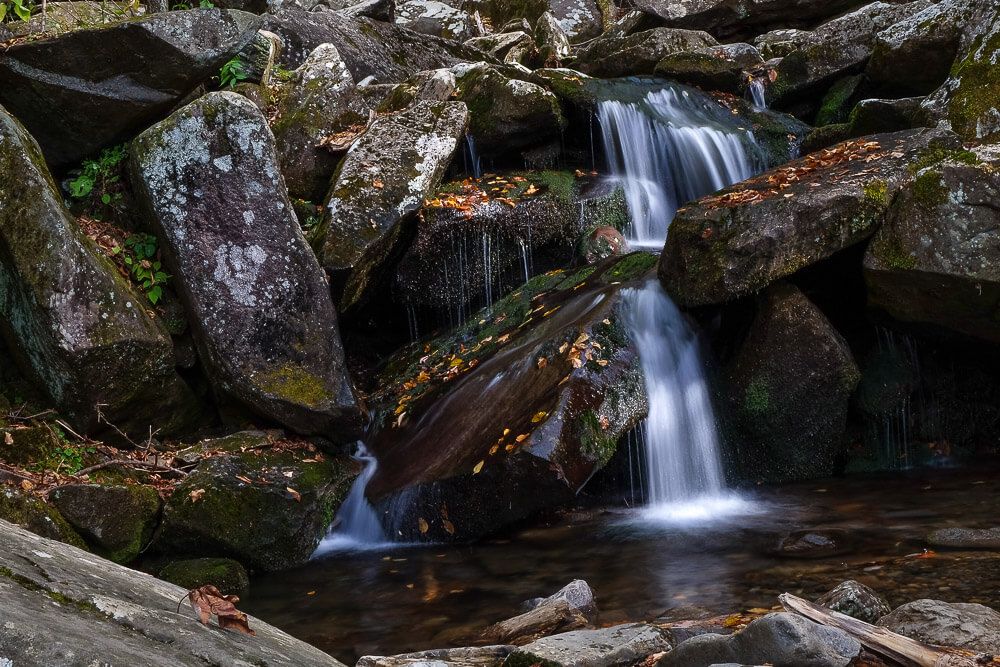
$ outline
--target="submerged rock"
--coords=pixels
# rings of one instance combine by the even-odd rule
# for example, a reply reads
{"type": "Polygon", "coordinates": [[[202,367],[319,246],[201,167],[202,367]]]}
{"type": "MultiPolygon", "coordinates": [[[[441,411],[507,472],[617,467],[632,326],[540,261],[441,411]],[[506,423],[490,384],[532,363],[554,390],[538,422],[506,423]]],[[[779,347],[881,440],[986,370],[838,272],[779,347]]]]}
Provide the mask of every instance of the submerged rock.
{"type": "Polygon", "coordinates": [[[578,53],[574,67],[591,76],[610,77],[652,74],[657,64],[672,54],[717,45],[716,40],[706,32],[668,28],[655,28],[650,30],[623,36],[608,33],[590,43],[578,53]]]}
{"type": "Polygon", "coordinates": [[[84,664],[99,664],[148,665],[152,667],[198,667],[208,664],[231,665],[265,664],[277,667],[344,667],[339,661],[253,617],[248,618],[249,627],[257,634],[252,638],[199,623],[196,613],[187,605],[178,612],[178,603],[188,591],[143,573],[126,568],[75,548],[34,535],[0,520],[0,603],[4,610],[4,631],[0,636],[0,655],[15,665],[45,665],[49,667],[69,667],[84,664]]]}
{"type": "Polygon", "coordinates": [[[375,396],[379,411],[371,445],[380,465],[366,492],[382,515],[389,533],[406,540],[469,540],[572,499],[592,475],[612,457],[618,438],[645,416],[646,402],[637,356],[617,312],[623,287],[647,274],[656,258],[642,252],[574,272],[556,271],[540,276],[447,336],[427,342],[427,349],[404,351],[387,365],[386,382],[375,396]]]}
{"type": "Polygon", "coordinates": [[[348,377],[327,280],[303,237],[280,174],[272,137],[262,113],[249,101],[234,93],[213,93],[202,97],[134,140],[131,157],[135,191],[160,239],[190,320],[201,360],[216,390],[268,418],[301,433],[320,434],[339,442],[357,438],[362,418],[348,377]]]}
{"type": "Polygon", "coordinates": [[[325,203],[324,218],[320,232],[321,244],[320,260],[341,292],[340,304],[342,311],[359,305],[368,297],[387,262],[391,259],[404,235],[404,223],[423,203],[439,184],[466,130],[469,115],[465,104],[458,102],[419,102],[403,112],[380,117],[351,148],[338,169],[325,203]]]}
{"type": "Polygon", "coordinates": [[[606,667],[635,664],[654,654],[669,651],[671,646],[667,633],[654,625],[644,624],[627,624],[594,630],[577,630],[541,638],[518,648],[512,652],[507,664],[515,665],[526,664],[541,664],[550,667],[606,667]]]}
{"type": "Polygon", "coordinates": [[[884,218],[895,193],[914,178],[909,168],[929,146],[952,148],[960,146],[955,134],[938,130],[915,130],[851,140],[774,169],[681,208],[672,223],[660,266],[660,276],[668,293],[681,305],[690,306],[725,302],[757,291],[774,280],[791,274],[871,236],[884,218]]]}
{"type": "Polygon", "coordinates": [[[928,599],[921,599],[900,606],[878,621],[878,625],[897,633],[925,643],[958,648],[996,655],[1000,653],[1000,613],[983,605],[972,603],[951,603],[928,599]]]}
{"type": "Polygon", "coordinates": [[[50,499],[60,512],[88,543],[96,553],[117,563],[128,563],[135,559],[148,544],[159,517],[161,503],[157,489],[143,485],[111,486],[92,484],[73,484],[59,487],[50,493],[50,499]]]}
{"type": "Polygon", "coordinates": [[[928,543],[939,547],[985,549],[1000,550],[1000,527],[981,529],[954,527],[935,530],[927,538],[928,543]]]}
{"type": "Polygon", "coordinates": [[[736,414],[740,457],[754,479],[781,480],[805,479],[832,475],[837,458],[843,455],[849,402],[860,375],[848,345],[819,310],[795,286],[780,284],[769,289],[761,299],[755,319],[727,371],[730,393],[729,399],[736,414]]]}
{"type": "Polygon", "coordinates": [[[506,645],[466,647],[458,648],[436,649],[392,656],[362,656],[355,667],[447,667],[453,665],[457,667],[494,667],[502,662],[512,651],[515,647],[506,645]]]}
{"type": "Polygon", "coordinates": [[[243,566],[237,561],[226,558],[198,558],[173,561],[159,571],[157,577],[191,591],[205,585],[212,585],[218,588],[223,594],[244,597],[249,589],[249,577],[243,566]]]}
{"type": "Polygon", "coordinates": [[[144,18],[70,32],[51,39],[22,42],[6,47],[0,55],[0,104],[21,120],[39,143],[48,162],[58,165],[72,164],[108,146],[122,141],[164,116],[193,89],[211,77],[253,39],[261,23],[258,17],[241,11],[213,9],[194,9],[154,14],[144,18]]]}
{"type": "Polygon", "coordinates": [[[850,580],[842,583],[816,600],[817,604],[868,623],[875,623],[892,610],[878,593],[869,587],[856,581],[850,580]]]}
{"type": "Polygon", "coordinates": [[[164,326],[145,312],[145,296],[133,291],[111,263],[101,257],[67,210],[35,142],[20,124],[0,107],[0,314],[0,332],[15,351],[21,365],[79,432],[104,429],[98,416],[126,431],[147,432],[152,423],[166,435],[185,429],[198,414],[193,395],[175,372],[173,348],[164,326]]]}

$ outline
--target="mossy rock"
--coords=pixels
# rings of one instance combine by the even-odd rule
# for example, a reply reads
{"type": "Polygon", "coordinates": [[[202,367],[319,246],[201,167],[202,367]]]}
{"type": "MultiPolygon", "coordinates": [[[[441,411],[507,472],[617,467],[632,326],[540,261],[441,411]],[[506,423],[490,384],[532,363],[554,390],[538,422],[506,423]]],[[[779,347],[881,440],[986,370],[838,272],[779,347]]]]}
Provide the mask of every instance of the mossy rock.
{"type": "MultiPolygon", "coordinates": [[[[50,458],[55,448],[59,446],[60,442],[58,438],[48,426],[42,426],[12,427],[0,428],[0,460],[19,465],[42,464],[50,458]]],[[[0,414],[5,414],[2,404],[4,399],[0,398],[0,414]]],[[[0,426],[2,426],[2,419],[0,419],[0,426]]]]}
{"type": "Polygon", "coordinates": [[[822,101],[814,123],[817,126],[822,126],[847,122],[852,108],[852,100],[864,78],[863,74],[843,78],[834,83],[827,92],[822,101]]]}
{"type": "Polygon", "coordinates": [[[32,496],[12,487],[0,487],[0,518],[44,537],[57,540],[87,550],[87,545],[82,538],[54,507],[32,496]]]}
{"type": "Polygon", "coordinates": [[[106,486],[92,484],[61,486],[50,493],[50,500],[95,552],[115,562],[125,564],[133,561],[148,544],[160,514],[161,502],[157,491],[154,487],[138,485],[106,486]]]}
{"type": "Polygon", "coordinates": [[[956,62],[952,70],[953,85],[948,102],[948,118],[953,129],[965,139],[971,141],[992,141],[1000,138],[1000,68],[996,64],[1000,55],[1000,17],[998,15],[990,31],[976,41],[966,56],[956,62]]]}
{"type": "Polygon", "coordinates": [[[244,567],[237,561],[227,558],[198,558],[192,559],[173,561],[158,572],[157,577],[190,590],[206,585],[214,585],[224,594],[245,597],[250,587],[249,577],[244,567]]]}

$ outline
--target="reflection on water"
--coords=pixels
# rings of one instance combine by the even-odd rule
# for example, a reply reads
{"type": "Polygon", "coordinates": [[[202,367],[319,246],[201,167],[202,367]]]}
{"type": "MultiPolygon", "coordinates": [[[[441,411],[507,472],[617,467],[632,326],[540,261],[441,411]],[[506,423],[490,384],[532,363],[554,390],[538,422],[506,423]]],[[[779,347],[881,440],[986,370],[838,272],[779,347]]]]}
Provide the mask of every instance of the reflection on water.
{"type": "Polygon", "coordinates": [[[1000,608],[1000,553],[941,551],[931,557],[917,558],[926,545],[922,538],[932,529],[948,525],[983,527],[997,524],[1000,507],[1000,474],[982,471],[923,471],[904,476],[824,481],[742,494],[753,510],[703,522],[685,512],[655,520],[626,510],[580,511],[502,539],[464,547],[428,547],[333,555],[298,570],[255,580],[245,606],[248,611],[350,663],[364,653],[392,653],[465,643],[486,625],[516,613],[522,600],[550,594],[575,578],[587,579],[598,596],[602,624],[654,618],[680,619],[753,607],[771,607],[783,590],[814,598],[846,578],[855,578],[878,589],[894,605],[921,597],[978,602],[1000,608]],[[838,555],[807,560],[778,557],[774,547],[787,532],[802,529],[838,529],[844,542],[838,555]]]}

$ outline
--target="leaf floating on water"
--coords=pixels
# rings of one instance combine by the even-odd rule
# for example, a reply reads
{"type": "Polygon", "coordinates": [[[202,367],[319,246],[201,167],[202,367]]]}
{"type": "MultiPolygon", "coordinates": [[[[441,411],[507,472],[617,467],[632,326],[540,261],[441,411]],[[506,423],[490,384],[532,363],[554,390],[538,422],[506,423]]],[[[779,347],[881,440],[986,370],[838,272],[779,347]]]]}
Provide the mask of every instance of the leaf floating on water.
{"type": "Polygon", "coordinates": [[[235,603],[239,602],[239,597],[232,595],[223,595],[219,589],[212,585],[205,585],[188,592],[187,597],[198,614],[200,623],[207,625],[212,615],[216,615],[219,626],[224,629],[231,629],[254,637],[257,633],[249,627],[247,615],[236,608],[235,603]]]}
{"type": "Polygon", "coordinates": [[[546,358],[544,357],[539,357],[537,360],[537,368],[541,369],[546,367],[548,362],[546,358]]]}
{"type": "Polygon", "coordinates": [[[426,534],[429,529],[429,524],[424,518],[420,517],[418,520],[418,527],[421,534],[426,534]]]}
{"type": "Polygon", "coordinates": [[[498,443],[496,444],[495,444],[490,448],[489,453],[491,456],[496,454],[498,452],[499,448],[499,443],[498,443]]]}
{"type": "Polygon", "coordinates": [[[482,460],[481,460],[474,466],[473,470],[473,474],[479,474],[483,468],[486,461],[482,460]]]}
{"type": "Polygon", "coordinates": [[[526,434],[521,434],[517,436],[515,440],[518,444],[522,442],[529,437],[529,434],[525,433],[526,434]]]}
{"type": "Polygon", "coordinates": [[[504,437],[508,435],[511,431],[509,428],[505,428],[503,431],[502,436],[504,437]]]}
{"type": "Polygon", "coordinates": [[[442,524],[446,532],[447,532],[451,535],[455,535],[455,529],[454,525],[451,521],[447,519],[443,519],[442,524]]]}
{"type": "Polygon", "coordinates": [[[531,423],[537,423],[542,421],[548,416],[548,412],[542,411],[538,411],[531,419],[531,423]]]}

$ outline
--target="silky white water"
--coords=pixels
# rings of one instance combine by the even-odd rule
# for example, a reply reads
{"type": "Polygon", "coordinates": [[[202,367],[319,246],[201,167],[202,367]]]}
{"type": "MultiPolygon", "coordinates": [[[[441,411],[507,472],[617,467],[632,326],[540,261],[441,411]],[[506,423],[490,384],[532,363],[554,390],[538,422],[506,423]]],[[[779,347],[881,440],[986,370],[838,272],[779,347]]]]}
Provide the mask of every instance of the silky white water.
{"type": "Polygon", "coordinates": [[[632,247],[662,247],[670,222],[680,205],[752,176],[755,170],[746,148],[753,143],[753,135],[748,130],[725,126],[718,121],[718,109],[708,109],[706,100],[695,97],[682,88],[666,88],[648,93],[639,103],[609,100],[599,103],[598,113],[606,155],[612,175],[622,183],[630,213],[631,221],[627,236],[632,247]]]}
{"type": "Polygon", "coordinates": [[[338,511],[336,518],[328,534],[321,542],[314,553],[313,558],[337,551],[350,551],[386,547],[389,541],[386,537],[382,526],[374,509],[365,496],[365,489],[377,470],[377,461],[367,450],[363,444],[359,443],[355,458],[366,463],[363,471],[355,480],[345,500],[338,511]]]}
{"type": "Polygon", "coordinates": [[[767,109],[766,94],[765,96],[766,88],[763,79],[759,78],[753,78],[749,83],[748,89],[753,107],[759,111],[767,109]]]}

